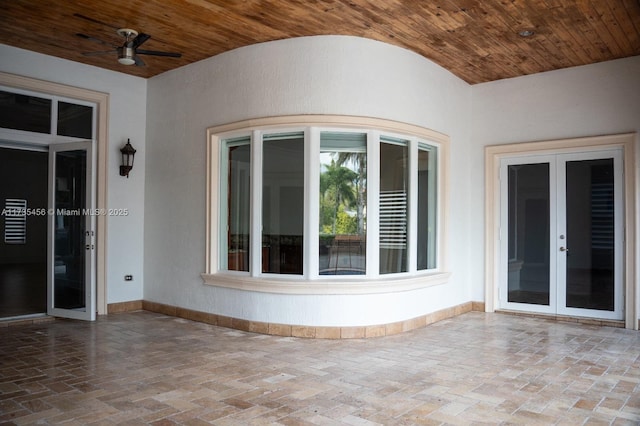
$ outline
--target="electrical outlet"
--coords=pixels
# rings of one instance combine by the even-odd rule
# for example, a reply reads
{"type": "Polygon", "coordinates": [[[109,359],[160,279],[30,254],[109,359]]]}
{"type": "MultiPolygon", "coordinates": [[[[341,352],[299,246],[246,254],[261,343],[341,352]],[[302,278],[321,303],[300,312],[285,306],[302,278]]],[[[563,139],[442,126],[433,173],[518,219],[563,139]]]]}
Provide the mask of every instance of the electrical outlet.
{"type": "Polygon", "coordinates": [[[133,276],[131,275],[125,275],[124,278],[125,281],[131,281],[133,280],[133,276]]]}

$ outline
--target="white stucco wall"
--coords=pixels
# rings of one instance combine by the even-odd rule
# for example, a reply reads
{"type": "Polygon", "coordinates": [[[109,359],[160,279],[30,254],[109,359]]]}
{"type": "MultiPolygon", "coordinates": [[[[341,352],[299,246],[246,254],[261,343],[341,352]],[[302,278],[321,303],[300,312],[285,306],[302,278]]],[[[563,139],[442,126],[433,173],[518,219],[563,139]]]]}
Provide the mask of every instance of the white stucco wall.
{"type": "Polygon", "coordinates": [[[107,303],[111,303],[141,299],[143,295],[144,271],[143,267],[144,247],[143,235],[144,231],[144,207],[146,115],[147,80],[122,73],[107,70],[7,46],[0,44],[0,71],[71,86],[102,92],[109,93],[108,162],[108,208],[128,208],[130,213],[127,217],[107,217],[107,303]],[[120,154],[119,150],[128,137],[141,154],[136,157],[134,170],[128,179],[119,176],[120,154]],[[124,274],[134,275],[134,281],[124,282],[124,274]]]}
{"type": "MultiPolygon", "coordinates": [[[[476,85],[471,88],[473,99],[471,143],[468,147],[470,158],[468,178],[472,185],[470,204],[480,206],[484,203],[484,146],[491,145],[636,132],[640,132],[640,56],[476,85]]],[[[483,210],[470,217],[471,241],[483,240],[484,224],[483,210]]],[[[472,295],[473,300],[483,297],[484,286],[474,285],[472,295]]],[[[475,271],[482,267],[480,257],[470,265],[475,271]]],[[[640,160],[636,160],[636,181],[640,171],[640,160]]]]}
{"type": "MultiPolygon", "coordinates": [[[[240,318],[282,323],[324,325],[362,325],[397,321],[465,302],[484,300],[484,149],[487,145],[640,131],[640,57],[632,58],[470,86],[428,60],[403,49],[369,40],[335,35],[284,40],[243,48],[147,80],[6,46],[0,44],[0,71],[110,93],[109,132],[108,208],[129,208],[129,217],[108,219],[107,294],[109,303],[143,299],[240,318]],[[205,265],[205,128],[254,117],[308,113],[347,114],[386,118],[424,126],[451,136],[450,193],[447,258],[452,276],[448,284],[427,289],[396,294],[359,296],[287,296],[239,291],[205,286],[200,277],[205,265]],[[119,148],[129,137],[139,153],[130,179],[118,176],[119,148]],[[124,282],[123,275],[134,274],[134,282],[124,282]]],[[[636,162],[636,176],[640,175],[640,160],[636,162]]]]}
{"type": "Polygon", "coordinates": [[[341,326],[388,323],[414,317],[471,300],[471,286],[479,280],[475,272],[466,267],[470,253],[467,200],[471,195],[467,177],[471,90],[467,84],[439,66],[407,50],[366,39],[337,36],[319,36],[284,40],[245,47],[151,78],[148,83],[145,226],[145,300],[250,320],[301,325],[341,326]],[[397,120],[433,129],[451,136],[450,188],[451,195],[448,219],[448,268],[453,274],[448,284],[415,291],[381,295],[286,295],[247,292],[204,285],[200,276],[205,270],[205,221],[206,150],[205,131],[207,127],[252,118],[291,114],[338,114],[368,116],[397,120]]]}

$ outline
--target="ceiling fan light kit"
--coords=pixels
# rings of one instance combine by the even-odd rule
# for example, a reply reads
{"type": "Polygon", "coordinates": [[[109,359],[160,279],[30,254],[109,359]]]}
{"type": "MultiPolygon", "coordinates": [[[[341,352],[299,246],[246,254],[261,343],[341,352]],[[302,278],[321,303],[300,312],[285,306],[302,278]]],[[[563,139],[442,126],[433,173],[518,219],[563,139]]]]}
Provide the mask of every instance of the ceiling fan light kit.
{"type": "Polygon", "coordinates": [[[125,47],[119,47],[118,50],[118,61],[120,64],[127,65],[131,65],[135,64],[134,54],[134,50],[133,48],[125,47]]]}

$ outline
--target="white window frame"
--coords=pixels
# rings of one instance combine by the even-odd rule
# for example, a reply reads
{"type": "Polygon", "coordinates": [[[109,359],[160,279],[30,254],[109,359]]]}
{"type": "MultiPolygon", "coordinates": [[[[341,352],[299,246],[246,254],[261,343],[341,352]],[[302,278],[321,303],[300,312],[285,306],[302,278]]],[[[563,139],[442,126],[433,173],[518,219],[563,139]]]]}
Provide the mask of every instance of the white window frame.
{"type": "Polygon", "coordinates": [[[0,91],[4,91],[21,95],[30,96],[51,100],[50,133],[45,133],[3,128],[0,129],[0,146],[9,146],[2,140],[17,141],[24,145],[32,145],[38,147],[47,146],[51,144],[73,141],[87,140],[89,139],[75,137],[58,135],[58,111],[60,102],[84,106],[92,108],[92,127],[91,131],[92,135],[90,139],[95,140],[98,129],[96,128],[98,121],[98,104],[94,101],[90,101],[58,95],[13,87],[5,85],[0,85],[0,91]]]}
{"type": "MultiPolygon", "coordinates": [[[[446,212],[448,204],[447,185],[449,139],[446,135],[414,125],[375,118],[348,116],[303,115],[253,119],[207,129],[207,217],[206,269],[202,276],[205,284],[221,287],[272,293],[301,294],[359,294],[395,292],[428,287],[446,283],[450,274],[446,268],[446,212]],[[261,205],[262,160],[261,156],[262,134],[304,131],[305,145],[305,184],[303,268],[303,275],[267,274],[261,272],[260,256],[251,255],[249,272],[222,270],[220,264],[221,240],[225,239],[220,214],[224,200],[220,173],[224,140],[250,135],[252,140],[251,205],[261,205]],[[367,133],[367,180],[368,184],[367,211],[368,236],[367,243],[367,275],[318,275],[318,199],[313,195],[319,191],[319,131],[359,132],[367,133]],[[410,225],[407,235],[409,242],[409,267],[407,273],[379,274],[377,214],[379,181],[379,147],[381,135],[401,138],[409,141],[410,204],[407,216],[410,225]],[[414,242],[416,237],[413,201],[417,195],[417,161],[416,157],[419,143],[437,147],[436,214],[436,269],[418,270],[414,242]]],[[[254,213],[251,222],[251,253],[259,245],[260,215],[254,213]]]]}

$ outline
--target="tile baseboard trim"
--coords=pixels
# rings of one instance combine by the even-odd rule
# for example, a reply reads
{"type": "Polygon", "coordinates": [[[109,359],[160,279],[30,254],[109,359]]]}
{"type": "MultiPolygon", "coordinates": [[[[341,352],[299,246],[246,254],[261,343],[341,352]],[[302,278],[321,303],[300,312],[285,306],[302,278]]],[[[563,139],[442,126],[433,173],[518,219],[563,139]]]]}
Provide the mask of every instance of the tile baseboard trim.
{"type": "Polygon", "coordinates": [[[536,318],[564,322],[569,322],[589,325],[604,326],[620,328],[625,328],[625,320],[613,320],[592,318],[580,317],[576,317],[560,315],[525,312],[509,310],[496,310],[495,313],[503,314],[526,317],[536,318]]]}
{"type": "Polygon", "coordinates": [[[26,316],[22,318],[18,317],[5,319],[0,319],[0,328],[7,327],[26,325],[31,325],[51,322],[55,321],[55,317],[43,314],[36,316],[26,316]]]}
{"type": "Polygon", "coordinates": [[[107,305],[107,314],[129,312],[138,311],[143,309],[143,300],[136,300],[134,301],[129,301],[125,302],[113,303],[107,305]]]}
{"type": "Polygon", "coordinates": [[[347,326],[343,327],[294,325],[270,323],[246,320],[209,313],[143,300],[142,309],[148,311],[223,327],[262,334],[291,337],[326,339],[337,339],[370,338],[387,336],[425,327],[436,322],[463,314],[472,311],[479,311],[484,312],[484,302],[468,302],[421,316],[403,321],[385,324],[366,326],[347,326]]]}

